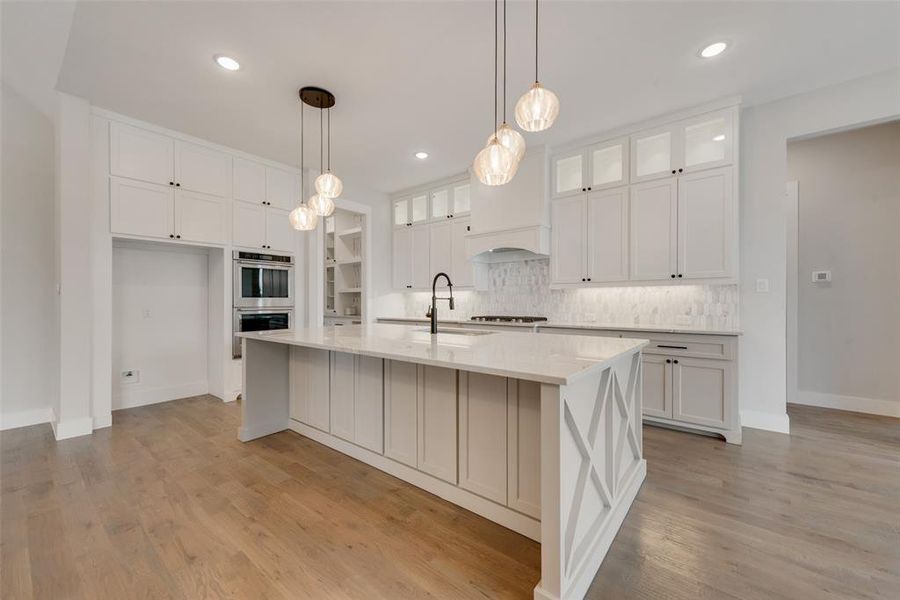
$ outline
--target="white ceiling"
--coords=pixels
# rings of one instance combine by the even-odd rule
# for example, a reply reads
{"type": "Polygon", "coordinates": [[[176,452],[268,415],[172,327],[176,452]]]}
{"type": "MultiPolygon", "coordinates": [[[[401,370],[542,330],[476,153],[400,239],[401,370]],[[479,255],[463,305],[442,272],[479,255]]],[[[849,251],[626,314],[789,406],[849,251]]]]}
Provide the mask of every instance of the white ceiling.
{"type": "MultiPolygon", "coordinates": [[[[297,88],[318,84],[336,93],[337,104],[332,113],[334,171],[379,190],[391,191],[465,170],[491,130],[493,2],[288,2],[79,2],[75,13],[57,88],[89,98],[96,105],[286,163],[299,163],[297,88]],[[222,71],[211,60],[219,52],[238,58],[244,68],[234,73],[222,71]],[[412,158],[417,149],[432,154],[425,162],[412,158]]],[[[662,113],[741,93],[746,103],[756,103],[900,66],[900,2],[722,2],[716,3],[542,2],[541,80],[561,97],[561,115],[555,127],[543,135],[527,135],[528,143],[561,143],[662,113]],[[695,56],[700,47],[719,38],[731,41],[731,48],[717,59],[702,61],[695,56]]],[[[533,3],[509,2],[509,107],[532,81],[533,3]]],[[[307,164],[318,165],[317,136],[307,135],[307,164]]],[[[317,124],[311,110],[307,124],[317,124]]]]}

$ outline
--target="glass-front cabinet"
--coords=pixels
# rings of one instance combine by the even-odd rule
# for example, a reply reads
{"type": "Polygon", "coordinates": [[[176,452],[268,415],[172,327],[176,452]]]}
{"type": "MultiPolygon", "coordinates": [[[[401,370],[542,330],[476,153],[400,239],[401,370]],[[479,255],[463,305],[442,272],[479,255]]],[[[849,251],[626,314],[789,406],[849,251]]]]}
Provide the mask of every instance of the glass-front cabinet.
{"type": "Polygon", "coordinates": [[[428,220],[429,206],[429,197],[428,193],[420,193],[407,198],[398,199],[393,202],[393,223],[395,227],[410,226],[419,223],[423,223],[428,220]]]}
{"type": "Polygon", "coordinates": [[[733,163],[734,140],[735,136],[733,110],[729,109],[686,119],[667,126],[638,133],[631,136],[631,182],[638,182],[687,173],[733,163]]]}
{"type": "Polygon", "coordinates": [[[618,138],[596,144],[586,148],[558,155],[552,161],[551,167],[552,195],[556,198],[628,184],[628,138],[618,138]]]}

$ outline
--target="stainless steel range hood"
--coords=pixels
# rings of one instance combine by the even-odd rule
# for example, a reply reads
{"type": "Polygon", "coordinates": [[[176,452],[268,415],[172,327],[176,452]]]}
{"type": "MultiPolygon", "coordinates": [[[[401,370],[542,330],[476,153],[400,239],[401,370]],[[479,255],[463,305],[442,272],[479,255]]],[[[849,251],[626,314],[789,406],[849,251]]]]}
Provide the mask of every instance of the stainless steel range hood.
{"type": "Polygon", "coordinates": [[[550,228],[546,152],[542,146],[528,150],[520,165],[517,173],[511,182],[503,186],[484,186],[472,175],[470,188],[471,200],[471,230],[466,239],[467,258],[472,261],[485,263],[513,261],[547,257],[550,252],[550,228]]]}

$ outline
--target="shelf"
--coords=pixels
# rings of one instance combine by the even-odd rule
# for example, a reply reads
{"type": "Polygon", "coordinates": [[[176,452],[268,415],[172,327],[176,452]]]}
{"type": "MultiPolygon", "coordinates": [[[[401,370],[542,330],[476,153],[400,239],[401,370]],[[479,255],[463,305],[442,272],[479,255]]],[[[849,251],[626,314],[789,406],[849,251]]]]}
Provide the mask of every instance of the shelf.
{"type": "Polygon", "coordinates": [[[343,230],[337,233],[338,236],[350,238],[360,236],[362,231],[361,226],[357,226],[349,229],[343,230]]]}
{"type": "Polygon", "coordinates": [[[350,259],[347,259],[336,261],[336,264],[341,265],[350,265],[361,264],[361,258],[354,258],[350,259]]]}
{"type": "Polygon", "coordinates": [[[347,288],[338,290],[339,293],[361,293],[361,288],[357,287],[355,288],[347,288]]]}

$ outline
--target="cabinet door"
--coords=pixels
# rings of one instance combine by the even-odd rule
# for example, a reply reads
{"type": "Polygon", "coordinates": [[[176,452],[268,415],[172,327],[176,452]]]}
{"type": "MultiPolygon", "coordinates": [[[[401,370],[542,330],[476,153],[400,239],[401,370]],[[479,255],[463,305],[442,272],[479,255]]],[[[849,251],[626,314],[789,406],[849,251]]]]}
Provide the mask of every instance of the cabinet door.
{"type": "Polygon", "coordinates": [[[253,204],[262,204],[266,199],[266,166],[257,163],[236,157],[233,160],[233,196],[235,200],[239,200],[253,204]]]}
{"type": "Polygon", "coordinates": [[[449,218],[451,211],[451,191],[450,187],[446,187],[433,190],[430,194],[430,220],[439,220],[449,218]]]}
{"type": "Polygon", "coordinates": [[[732,164],[734,144],[733,111],[729,110],[699,116],[683,121],[680,125],[681,152],[683,157],[682,164],[677,165],[683,168],[685,173],[732,164]]]}
{"type": "Polygon", "coordinates": [[[553,283],[581,283],[586,277],[587,269],[585,264],[587,243],[586,216],[586,202],[584,193],[552,201],[551,256],[551,275],[553,283]]]}
{"type": "Polygon", "coordinates": [[[419,366],[421,376],[418,388],[418,469],[453,484],[457,484],[457,370],[428,366],[419,366]]]}
{"type": "Polygon", "coordinates": [[[384,399],[383,376],[383,359],[364,356],[357,356],[356,375],[356,398],[354,414],[355,422],[355,443],[381,455],[384,451],[384,399]]]}
{"type": "Polygon", "coordinates": [[[624,186],[619,188],[589,193],[587,201],[587,227],[588,233],[587,274],[590,282],[628,281],[628,188],[624,186]]]}
{"type": "Polygon", "coordinates": [[[467,182],[453,186],[451,216],[457,217],[469,214],[471,209],[470,184],[467,182]]]}
{"type": "Polygon", "coordinates": [[[598,144],[590,147],[587,152],[590,174],[588,181],[589,192],[620,186],[627,183],[629,175],[628,168],[628,138],[621,138],[598,144]]]}
{"type": "Polygon", "coordinates": [[[206,243],[221,244],[229,243],[231,208],[228,202],[217,197],[199,193],[177,190],[175,195],[174,232],[183,240],[206,243]]]}
{"type": "Polygon", "coordinates": [[[266,167],[266,201],[271,203],[272,206],[289,211],[293,209],[298,203],[301,191],[299,188],[299,176],[293,173],[270,167],[266,167]]]}
{"type": "Polygon", "coordinates": [[[112,122],[110,126],[110,174],[168,186],[173,181],[174,146],[171,138],[142,129],[118,123],[112,122]]]}
{"type": "Polygon", "coordinates": [[[232,175],[232,160],[230,155],[198,145],[181,141],[175,141],[175,180],[179,188],[212,195],[224,198],[231,197],[232,175]]]}
{"type": "Polygon", "coordinates": [[[677,185],[675,177],[631,186],[630,201],[630,251],[631,279],[636,280],[657,280],[674,278],[676,272],[677,198],[677,185]]]}
{"type": "Polygon", "coordinates": [[[718,169],[693,173],[679,177],[678,186],[678,276],[688,279],[734,276],[734,212],[732,167],[723,167],[718,169]]]}
{"type": "Polygon", "coordinates": [[[416,469],[417,463],[417,393],[418,387],[417,364],[390,360],[384,360],[384,388],[385,392],[384,403],[385,418],[384,433],[384,455],[416,469]]]}
{"type": "Polygon", "coordinates": [[[168,186],[163,186],[132,180],[113,177],[110,181],[110,232],[153,237],[168,238],[174,233],[173,212],[173,202],[174,190],[168,186]]]}
{"type": "Polygon", "coordinates": [[[266,207],[266,236],[267,244],[271,249],[289,252],[296,252],[297,233],[290,224],[289,217],[289,211],[282,210],[271,207],[266,207]]]}
{"type": "Polygon", "coordinates": [[[672,406],[672,392],[671,363],[667,363],[667,357],[657,355],[643,354],[642,359],[642,414],[649,416],[667,418],[672,418],[673,413],[672,406]]]}
{"type": "Polygon", "coordinates": [[[538,519],[541,515],[540,456],[540,383],[510,379],[508,386],[508,473],[509,479],[507,505],[513,509],[538,519]]]}
{"type": "Polygon", "coordinates": [[[575,152],[561,155],[553,158],[551,163],[552,195],[556,198],[563,197],[574,194],[579,194],[586,190],[588,178],[587,177],[585,161],[586,157],[584,151],[579,150],[575,152]]]}
{"type": "Polygon", "coordinates": [[[410,256],[412,264],[411,271],[411,284],[414,289],[430,289],[432,280],[431,270],[429,260],[430,256],[429,239],[430,230],[427,226],[411,227],[411,251],[410,256]]]}
{"type": "Polygon", "coordinates": [[[235,200],[232,206],[233,217],[232,222],[232,243],[237,246],[241,246],[253,248],[262,248],[266,243],[266,207],[259,205],[252,205],[235,200]]]}
{"type": "Polygon", "coordinates": [[[452,281],[456,284],[452,270],[453,263],[452,244],[452,239],[453,233],[452,224],[448,219],[443,222],[435,223],[430,225],[429,240],[429,270],[435,274],[440,272],[444,272],[450,275],[452,281]]]}
{"type": "Polygon", "coordinates": [[[631,167],[631,182],[634,183],[662,177],[671,177],[673,169],[676,169],[677,157],[673,155],[676,147],[675,130],[669,127],[652,130],[633,135],[630,139],[631,167]]]}
{"type": "Polygon", "coordinates": [[[330,362],[329,351],[309,348],[292,348],[290,379],[291,400],[290,405],[291,417],[311,426],[327,432],[330,424],[330,362]]]}
{"type": "Polygon", "coordinates": [[[409,199],[402,199],[393,202],[393,222],[395,227],[407,227],[410,223],[410,209],[409,207],[410,203],[409,199]]]}
{"type": "Polygon", "coordinates": [[[452,230],[451,251],[452,256],[451,261],[451,277],[455,287],[472,287],[474,282],[473,264],[467,259],[466,248],[466,237],[469,231],[470,221],[469,217],[464,219],[454,219],[451,223],[452,230]]]}
{"type": "Polygon", "coordinates": [[[354,429],[355,421],[354,407],[355,403],[355,359],[353,354],[339,352],[331,352],[330,391],[330,430],[332,434],[351,442],[355,441],[354,429]]]}
{"type": "Polygon", "coordinates": [[[506,504],[507,497],[507,378],[460,371],[459,376],[459,486],[472,492],[501,504],[506,504]]]}
{"type": "Polygon", "coordinates": [[[428,220],[428,197],[429,199],[427,192],[419,195],[412,197],[410,201],[410,222],[414,224],[417,223],[423,223],[428,220]]]}
{"type": "Polygon", "coordinates": [[[733,367],[731,362],[708,359],[678,358],[672,362],[673,400],[673,418],[687,422],[716,427],[728,427],[731,421],[730,409],[733,384],[733,367]]]}
{"type": "Polygon", "coordinates": [[[392,273],[393,287],[396,289],[409,289],[412,284],[412,230],[404,226],[404,228],[395,230],[393,236],[392,263],[392,273]]]}

